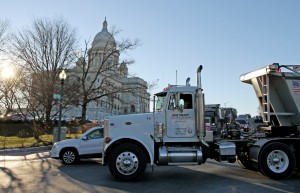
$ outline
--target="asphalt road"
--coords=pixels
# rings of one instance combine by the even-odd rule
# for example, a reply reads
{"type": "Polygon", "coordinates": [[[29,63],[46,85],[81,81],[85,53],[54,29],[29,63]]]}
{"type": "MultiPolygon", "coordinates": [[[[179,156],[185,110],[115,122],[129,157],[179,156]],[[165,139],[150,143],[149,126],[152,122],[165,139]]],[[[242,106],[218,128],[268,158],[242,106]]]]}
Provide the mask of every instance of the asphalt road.
{"type": "Polygon", "coordinates": [[[107,166],[102,166],[99,159],[85,160],[76,165],[68,166],[62,165],[60,161],[49,158],[49,152],[30,152],[8,153],[4,156],[0,154],[0,192],[42,193],[41,192],[53,193],[70,192],[74,193],[107,192],[115,192],[119,193],[128,192],[144,192],[142,193],[163,192],[183,192],[187,193],[200,192],[218,193],[235,192],[247,193],[258,192],[268,193],[285,192],[299,192],[300,188],[300,177],[296,174],[287,180],[275,181],[268,178],[255,171],[245,169],[237,163],[233,164],[221,164],[212,160],[202,165],[192,166],[171,166],[155,167],[153,172],[150,166],[147,168],[145,176],[140,180],[133,182],[124,182],[114,179],[110,174],[107,166]]]}

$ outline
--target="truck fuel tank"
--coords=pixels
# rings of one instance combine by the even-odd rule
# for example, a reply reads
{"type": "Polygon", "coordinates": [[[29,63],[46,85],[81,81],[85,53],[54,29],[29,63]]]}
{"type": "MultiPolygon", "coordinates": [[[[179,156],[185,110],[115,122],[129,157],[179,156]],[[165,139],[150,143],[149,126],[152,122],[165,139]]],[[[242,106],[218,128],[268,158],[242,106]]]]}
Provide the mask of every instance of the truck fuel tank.
{"type": "Polygon", "coordinates": [[[192,164],[199,165],[203,162],[203,158],[202,149],[199,145],[199,147],[181,146],[163,146],[159,148],[159,165],[183,165],[192,164]]]}

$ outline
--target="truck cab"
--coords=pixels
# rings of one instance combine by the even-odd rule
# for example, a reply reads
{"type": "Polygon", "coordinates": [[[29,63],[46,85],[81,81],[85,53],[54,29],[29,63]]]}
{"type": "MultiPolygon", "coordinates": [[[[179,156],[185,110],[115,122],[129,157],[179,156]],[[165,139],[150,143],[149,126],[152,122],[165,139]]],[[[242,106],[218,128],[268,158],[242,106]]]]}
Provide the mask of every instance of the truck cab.
{"type": "Polygon", "coordinates": [[[205,117],[205,127],[206,131],[210,131],[211,129],[212,124],[211,117],[205,117]]]}
{"type": "Polygon", "coordinates": [[[197,141],[196,129],[195,124],[195,95],[196,87],[189,86],[170,86],[162,92],[156,94],[157,100],[156,111],[154,114],[154,120],[156,125],[155,134],[154,136],[155,140],[162,140],[165,142],[178,142],[197,141]],[[158,129],[161,125],[165,130],[163,133],[162,129],[158,129]],[[160,104],[161,100],[165,103],[160,104]]]}

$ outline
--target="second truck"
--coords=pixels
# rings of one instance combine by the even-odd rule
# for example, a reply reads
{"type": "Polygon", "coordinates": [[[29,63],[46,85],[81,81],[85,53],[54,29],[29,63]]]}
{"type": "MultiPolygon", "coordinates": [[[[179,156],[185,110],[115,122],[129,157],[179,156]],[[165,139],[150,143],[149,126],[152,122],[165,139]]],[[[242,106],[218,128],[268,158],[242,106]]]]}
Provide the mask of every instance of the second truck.
{"type": "Polygon", "coordinates": [[[197,165],[204,164],[208,158],[223,162],[233,163],[238,160],[245,168],[257,169],[263,174],[274,179],[282,179],[287,178],[294,172],[299,172],[300,164],[300,96],[299,87],[300,83],[299,66],[281,66],[277,64],[272,64],[255,71],[241,75],[240,80],[245,83],[252,84],[258,98],[265,124],[260,129],[264,131],[265,137],[259,137],[252,135],[242,139],[233,138],[227,134],[225,138],[213,136],[212,131],[205,131],[205,108],[204,95],[201,83],[201,77],[202,65],[197,68],[197,86],[190,86],[188,80],[184,86],[171,86],[156,94],[153,113],[110,116],[105,119],[104,126],[104,139],[105,143],[102,161],[104,165],[108,165],[111,173],[116,178],[127,181],[139,178],[144,174],[147,164],[160,166],[169,165],[197,165]]]}

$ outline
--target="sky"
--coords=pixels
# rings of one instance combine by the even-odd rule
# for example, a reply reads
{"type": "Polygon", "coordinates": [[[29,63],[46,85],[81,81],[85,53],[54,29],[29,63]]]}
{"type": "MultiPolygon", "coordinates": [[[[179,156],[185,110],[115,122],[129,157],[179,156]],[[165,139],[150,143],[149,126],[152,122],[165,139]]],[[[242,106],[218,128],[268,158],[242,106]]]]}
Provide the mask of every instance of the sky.
{"type": "Polygon", "coordinates": [[[235,107],[239,114],[249,114],[253,116],[258,114],[258,102],[252,85],[239,82],[240,75],[260,68],[273,63],[289,65],[300,64],[300,0],[253,0],[249,1],[237,0],[132,0],[53,0],[49,1],[43,0],[0,0],[0,18],[10,20],[12,29],[19,30],[32,24],[33,18],[54,18],[62,15],[72,27],[77,29],[78,36],[82,42],[86,40],[93,40],[96,34],[102,30],[102,26],[105,16],[108,23],[108,28],[114,26],[123,31],[114,38],[119,41],[125,38],[133,39],[140,39],[141,45],[134,50],[121,57],[134,59],[135,63],[129,66],[129,73],[144,79],[148,82],[157,82],[157,86],[149,92],[153,94],[160,91],[169,84],[184,85],[187,78],[191,77],[191,85],[197,85],[196,72],[199,65],[203,65],[202,76],[202,85],[206,104],[219,104],[223,107],[235,107]]]}

